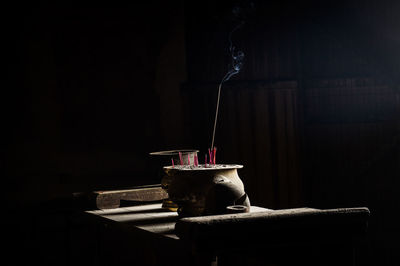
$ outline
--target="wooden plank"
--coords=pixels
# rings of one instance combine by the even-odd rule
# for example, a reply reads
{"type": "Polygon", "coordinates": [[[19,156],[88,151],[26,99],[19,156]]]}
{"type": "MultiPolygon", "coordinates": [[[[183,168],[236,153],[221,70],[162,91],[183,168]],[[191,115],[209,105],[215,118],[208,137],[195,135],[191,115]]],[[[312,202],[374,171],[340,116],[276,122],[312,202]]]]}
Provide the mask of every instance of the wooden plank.
{"type": "Polygon", "coordinates": [[[261,243],[265,244],[290,243],[294,241],[307,242],[311,240],[324,241],[332,241],[333,239],[347,237],[351,238],[364,235],[365,234],[370,213],[368,208],[346,208],[322,210],[309,208],[298,208],[252,213],[246,213],[208,216],[184,218],[180,219],[176,224],[175,229],[176,233],[181,239],[192,241],[205,245],[225,246],[232,242],[232,244],[241,243],[261,243]]]}
{"type": "Polygon", "coordinates": [[[165,190],[161,188],[161,185],[157,184],[158,185],[153,185],[141,187],[137,187],[129,189],[119,190],[97,191],[90,193],[89,200],[94,204],[97,209],[106,209],[117,208],[120,206],[121,200],[129,201],[142,202],[142,203],[156,201],[160,201],[169,197],[165,190]]]}

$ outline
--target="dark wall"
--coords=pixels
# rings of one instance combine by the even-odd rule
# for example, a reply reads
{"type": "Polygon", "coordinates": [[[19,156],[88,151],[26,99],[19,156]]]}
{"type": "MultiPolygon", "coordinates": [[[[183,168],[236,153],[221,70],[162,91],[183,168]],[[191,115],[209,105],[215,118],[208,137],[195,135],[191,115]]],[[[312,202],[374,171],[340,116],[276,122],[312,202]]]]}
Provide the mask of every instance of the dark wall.
{"type": "Polygon", "coordinates": [[[180,124],[179,97],[179,85],[184,79],[183,11],[180,3],[164,4],[151,1],[145,4],[106,5],[38,4],[21,6],[11,5],[7,11],[7,47],[6,52],[9,83],[2,93],[5,138],[3,148],[6,152],[3,164],[6,173],[9,193],[14,197],[14,203],[24,203],[49,199],[76,191],[133,186],[160,182],[149,152],[161,149],[174,140],[170,135],[179,140],[179,132],[171,134],[163,132],[172,112],[176,113],[171,129],[180,124]],[[165,97],[174,96],[167,100],[173,107],[165,104],[165,97]]]}

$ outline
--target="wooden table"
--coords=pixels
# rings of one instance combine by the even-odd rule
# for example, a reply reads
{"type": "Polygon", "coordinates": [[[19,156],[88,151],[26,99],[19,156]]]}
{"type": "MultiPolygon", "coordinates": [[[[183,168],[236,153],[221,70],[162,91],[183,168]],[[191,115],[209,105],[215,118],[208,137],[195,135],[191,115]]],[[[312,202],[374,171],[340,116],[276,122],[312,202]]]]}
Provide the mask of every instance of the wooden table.
{"type": "Polygon", "coordinates": [[[179,219],[177,213],[162,208],[160,203],[123,207],[113,209],[85,211],[85,215],[100,228],[99,239],[102,244],[99,252],[105,257],[99,260],[100,265],[157,265],[251,265],[271,263],[275,265],[289,265],[293,263],[306,262],[310,265],[354,265],[354,239],[365,232],[369,211],[365,208],[322,210],[307,208],[280,210],[273,210],[252,206],[250,212],[238,214],[187,218],[179,219]]]}
{"type": "MultiPolygon", "coordinates": [[[[177,213],[161,207],[162,203],[154,203],[135,206],[110,209],[85,211],[86,216],[92,221],[99,225],[104,239],[104,228],[112,234],[116,234],[123,237],[116,244],[127,244],[132,238],[132,242],[127,245],[132,246],[132,260],[125,254],[121,257],[117,258],[118,263],[125,264],[125,260],[131,261],[140,265],[212,265],[215,260],[215,255],[206,250],[196,250],[195,245],[189,245],[178,237],[175,232],[175,225],[179,218],[177,213]]],[[[271,210],[255,206],[251,206],[250,211],[251,213],[267,211],[271,210]]],[[[107,250],[103,253],[114,256],[115,250],[107,250]]],[[[107,247],[113,249],[115,247],[107,247]]]]}

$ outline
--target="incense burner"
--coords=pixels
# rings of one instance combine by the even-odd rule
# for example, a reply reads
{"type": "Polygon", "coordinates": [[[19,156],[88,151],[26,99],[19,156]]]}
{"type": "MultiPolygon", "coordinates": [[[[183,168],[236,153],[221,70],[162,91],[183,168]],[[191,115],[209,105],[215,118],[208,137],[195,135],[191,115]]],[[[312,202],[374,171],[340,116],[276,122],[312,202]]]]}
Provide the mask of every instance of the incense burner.
{"type": "Polygon", "coordinates": [[[199,165],[195,166],[191,165],[165,166],[164,169],[165,175],[162,180],[162,186],[168,193],[169,197],[177,206],[177,211],[180,216],[194,216],[220,214],[229,212],[228,206],[237,205],[244,206],[246,210],[250,205],[250,201],[244,189],[244,185],[239,176],[237,170],[243,167],[242,165],[216,164],[212,165],[199,165]]]}

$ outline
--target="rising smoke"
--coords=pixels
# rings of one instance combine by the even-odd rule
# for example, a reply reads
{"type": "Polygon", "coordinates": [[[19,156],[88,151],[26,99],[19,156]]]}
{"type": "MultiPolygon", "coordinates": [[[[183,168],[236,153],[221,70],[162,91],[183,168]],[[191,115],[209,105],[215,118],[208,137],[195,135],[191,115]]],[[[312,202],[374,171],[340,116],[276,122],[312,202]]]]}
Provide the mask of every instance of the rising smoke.
{"type": "Polygon", "coordinates": [[[218,116],[220,98],[221,90],[223,83],[229,80],[233,76],[239,73],[243,65],[243,61],[245,54],[240,50],[236,51],[236,47],[233,44],[232,37],[233,33],[234,33],[244,25],[246,16],[250,12],[248,11],[254,9],[254,2],[245,2],[246,7],[244,8],[238,5],[232,8],[232,12],[233,16],[238,22],[237,24],[229,34],[229,39],[228,37],[229,45],[229,51],[231,58],[231,63],[228,71],[222,79],[218,87],[218,91],[216,109],[213,130],[211,145],[211,149],[214,149],[214,144],[215,134],[218,116]]]}
{"type": "Polygon", "coordinates": [[[233,76],[239,73],[243,65],[243,60],[245,56],[243,52],[239,50],[240,51],[236,51],[236,47],[233,44],[232,37],[233,33],[244,25],[244,21],[240,21],[242,22],[239,24],[230,32],[229,37],[229,50],[231,58],[231,65],[230,69],[225,75],[221,81],[221,84],[227,81],[233,76]]]}

